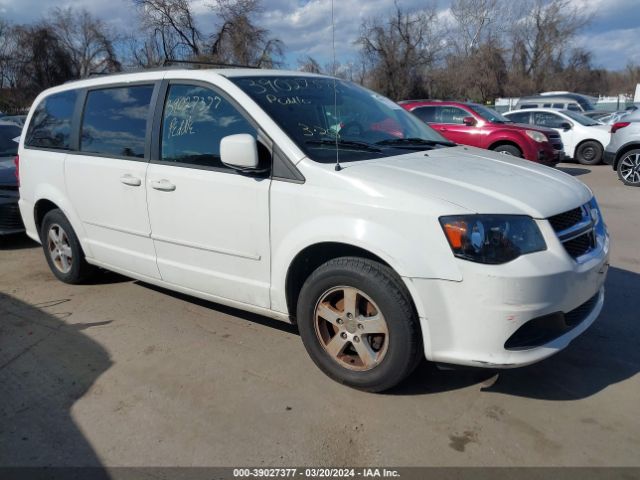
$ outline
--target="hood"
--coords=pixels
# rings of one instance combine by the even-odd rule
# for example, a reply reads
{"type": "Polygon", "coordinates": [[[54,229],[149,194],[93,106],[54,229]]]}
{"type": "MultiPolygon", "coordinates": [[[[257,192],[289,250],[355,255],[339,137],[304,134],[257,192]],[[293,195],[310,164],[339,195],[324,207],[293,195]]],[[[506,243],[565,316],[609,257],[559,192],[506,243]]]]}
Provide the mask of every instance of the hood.
{"type": "MultiPolygon", "coordinates": [[[[376,160],[348,163],[340,174],[349,175],[361,182],[398,190],[397,197],[402,198],[407,194],[437,199],[456,205],[474,213],[513,214],[522,214],[542,219],[573,209],[589,201],[592,196],[590,189],[577,179],[559,170],[514,157],[472,147],[458,146],[376,160]]],[[[447,212],[433,212],[443,216],[447,212]]]]}
{"type": "Polygon", "coordinates": [[[512,130],[517,130],[521,131],[524,130],[528,130],[537,131],[546,134],[553,134],[557,135],[558,133],[557,131],[551,128],[527,124],[514,123],[510,124],[494,124],[500,127],[512,130]]]}
{"type": "Polygon", "coordinates": [[[0,185],[7,186],[17,186],[17,180],[15,174],[15,168],[14,157],[0,157],[0,185]]]}

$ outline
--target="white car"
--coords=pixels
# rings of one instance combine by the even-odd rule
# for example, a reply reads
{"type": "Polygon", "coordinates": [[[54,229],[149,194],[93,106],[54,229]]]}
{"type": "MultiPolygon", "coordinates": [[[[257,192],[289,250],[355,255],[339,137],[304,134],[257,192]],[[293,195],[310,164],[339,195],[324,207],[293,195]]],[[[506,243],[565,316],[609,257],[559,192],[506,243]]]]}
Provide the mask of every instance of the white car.
{"type": "Polygon", "coordinates": [[[503,115],[517,123],[537,125],[555,129],[560,133],[566,155],[585,165],[596,165],[602,161],[604,148],[609,142],[610,136],[610,127],[579,113],[568,110],[559,110],[541,108],[512,111],[503,115]]]}
{"type": "Polygon", "coordinates": [[[305,346],[314,362],[329,376],[344,384],[371,391],[385,390],[405,379],[423,357],[435,362],[505,368],[530,364],[558,352],[589,327],[602,310],[610,241],[593,192],[580,181],[557,170],[485,150],[452,144],[397,104],[351,82],[298,72],[233,69],[225,70],[170,70],[116,75],[68,83],[41,93],[35,101],[19,146],[20,208],[29,237],[42,243],[45,257],[56,278],[74,284],[90,276],[97,266],[176,291],[297,324],[305,346]],[[344,120],[338,136],[330,127],[327,110],[344,120]]]}

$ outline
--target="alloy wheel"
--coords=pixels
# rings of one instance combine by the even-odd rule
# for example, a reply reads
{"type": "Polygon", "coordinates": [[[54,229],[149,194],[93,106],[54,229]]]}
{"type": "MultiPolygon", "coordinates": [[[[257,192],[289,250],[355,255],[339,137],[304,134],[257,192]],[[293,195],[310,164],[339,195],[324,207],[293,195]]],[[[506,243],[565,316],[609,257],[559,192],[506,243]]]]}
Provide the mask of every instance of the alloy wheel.
{"type": "Polygon", "coordinates": [[[625,155],[618,166],[619,171],[621,176],[625,181],[629,183],[636,184],[640,183],[640,153],[625,155]]]}
{"type": "Polygon", "coordinates": [[[60,225],[54,223],[49,228],[47,236],[47,240],[49,255],[55,266],[61,273],[66,274],[72,269],[73,258],[72,249],[67,234],[60,225]]]}
{"type": "Polygon", "coordinates": [[[329,290],[322,294],[315,307],[314,322],[315,331],[322,347],[331,358],[345,368],[355,371],[363,371],[370,370],[378,365],[384,358],[388,350],[389,338],[388,328],[384,316],[373,300],[360,290],[354,287],[340,286],[329,290]]]}

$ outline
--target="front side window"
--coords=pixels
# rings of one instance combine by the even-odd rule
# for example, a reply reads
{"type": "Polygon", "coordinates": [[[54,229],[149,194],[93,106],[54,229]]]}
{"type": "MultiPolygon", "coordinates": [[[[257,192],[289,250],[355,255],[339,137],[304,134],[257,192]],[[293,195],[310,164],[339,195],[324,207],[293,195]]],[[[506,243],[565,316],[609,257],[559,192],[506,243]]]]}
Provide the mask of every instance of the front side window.
{"type": "Polygon", "coordinates": [[[569,105],[568,103],[567,109],[571,111],[574,111],[578,112],[582,111],[580,107],[576,104],[570,103],[569,105]]]}
{"type": "Polygon", "coordinates": [[[136,158],[144,158],[147,124],[151,99],[154,87],[152,84],[127,87],[120,87],[88,91],[82,125],[80,151],[112,156],[136,158]]]}
{"type": "Polygon", "coordinates": [[[566,122],[558,115],[546,112],[534,112],[533,115],[534,119],[533,123],[536,125],[541,126],[552,128],[562,128],[562,124],[566,122]]]}
{"type": "Polygon", "coordinates": [[[412,113],[422,120],[423,122],[430,123],[434,123],[436,117],[435,115],[436,111],[436,107],[430,106],[424,106],[422,107],[418,107],[413,110],[412,109],[412,113]]]}
{"type": "Polygon", "coordinates": [[[32,116],[27,132],[25,143],[26,147],[34,147],[66,150],[70,149],[71,123],[77,97],[77,91],[71,90],[48,96],[40,102],[32,116]]]}
{"type": "Polygon", "coordinates": [[[257,131],[231,103],[210,89],[198,86],[174,84],[170,85],[164,106],[162,128],[161,161],[212,168],[229,169],[220,161],[220,141],[226,136],[245,133],[257,137],[257,131]]]}
{"type": "Polygon", "coordinates": [[[421,120],[394,102],[374,92],[350,82],[326,77],[298,75],[277,76],[269,75],[257,75],[242,77],[228,77],[258,104],[302,150],[312,160],[325,163],[334,163],[338,155],[340,161],[357,161],[406,154],[408,150],[423,150],[454,145],[442,137],[421,120]]]}

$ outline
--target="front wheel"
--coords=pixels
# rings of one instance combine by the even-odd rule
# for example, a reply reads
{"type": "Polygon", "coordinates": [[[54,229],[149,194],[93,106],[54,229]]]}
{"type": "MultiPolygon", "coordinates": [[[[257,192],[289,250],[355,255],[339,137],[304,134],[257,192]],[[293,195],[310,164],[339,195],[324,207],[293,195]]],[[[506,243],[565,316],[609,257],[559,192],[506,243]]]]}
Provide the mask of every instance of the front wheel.
{"type": "Polygon", "coordinates": [[[517,147],[513,145],[507,145],[509,144],[505,145],[500,145],[494,148],[495,152],[513,156],[522,158],[523,156],[522,151],[517,147]]]}
{"type": "Polygon", "coordinates": [[[625,153],[620,160],[617,167],[618,178],[626,185],[640,187],[640,149],[636,149],[625,153]]]}
{"type": "Polygon", "coordinates": [[[602,145],[595,141],[586,141],[580,144],[576,150],[575,158],[580,164],[587,165],[596,165],[600,163],[603,155],[603,149],[602,145]]]}
{"type": "Polygon", "coordinates": [[[373,392],[386,390],[398,384],[410,374],[422,358],[422,340],[418,320],[406,289],[400,278],[389,268],[372,260],[353,257],[342,257],[325,263],[312,273],[301,290],[297,310],[298,325],[304,345],[312,359],[323,372],[338,382],[360,389],[373,392]]]}

